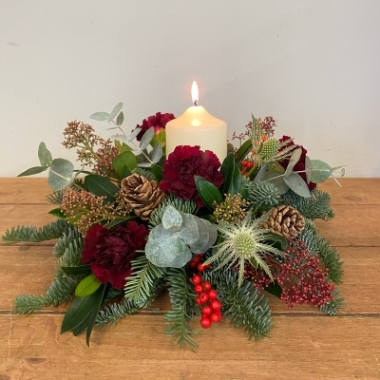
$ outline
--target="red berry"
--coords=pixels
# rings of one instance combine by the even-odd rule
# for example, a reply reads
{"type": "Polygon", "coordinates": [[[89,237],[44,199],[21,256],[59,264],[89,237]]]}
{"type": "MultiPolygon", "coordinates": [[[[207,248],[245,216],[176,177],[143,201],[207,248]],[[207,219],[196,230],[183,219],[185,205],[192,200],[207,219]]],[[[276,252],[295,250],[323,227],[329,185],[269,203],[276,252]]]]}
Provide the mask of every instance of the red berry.
{"type": "Polygon", "coordinates": [[[218,311],[213,312],[210,316],[210,318],[213,323],[217,323],[218,322],[222,319],[222,314],[218,311]]]}
{"type": "Polygon", "coordinates": [[[218,295],[217,291],[215,289],[211,289],[209,292],[209,297],[212,301],[213,300],[217,299],[218,295]]]}
{"type": "Polygon", "coordinates": [[[200,323],[202,327],[206,329],[210,327],[211,327],[211,322],[210,318],[206,317],[208,316],[203,316],[201,319],[200,323]]]}
{"type": "Polygon", "coordinates": [[[209,297],[207,293],[201,293],[199,296],[199,298],[202,304],[207,302],[209,299],[209,297]]]}
{"type": "Polygon", "coordinates": [[[211,264],[203,264],[204,269],[209,269],[211,266],[211,264]]]}
{"type": "Polygon", "coordinates": [[[192,261],[189,263],[189,266],[192,268],[196,268],[197,265],[198,264],[192,261]]]}
{"type": "Polygon", "coordinates": [[[203,288],[201,284],[196,285],[194,287],[194,291],[199,294],[201,294],[203,292],[203,288]]]}
{"type": "Polygon", "coordinates": [[[202,303],[199,296],[198,295],[195,299],[196,304],[200,306],[202,303]]]}
{"type": "Polygon", "coordinates": [[[202,272],[206,269],[204,265],[201,263],[200,262],[197,266],[197,270],[200,272],[202,272]]]}
{"type": "MultiPolygon", "coordinates": [[[[213,300],[212,300],[210,304],[211,308],[215,311],[219,311],[221,309],[222,305],[220,301],[215,299],[213,300]]],[[[204,293],[203,293],[199,296],[201,297],[204,293]]]]}
{"type": "Polygon", "coordinates": [[[199,275],[193,275],[192,279],[192,283],[195,285],[201,284],[202,280],[201,276],[199,275]]]}
{"type": "Polygon", "coordinates": [[[202,285],[205,292],[209,292],[211,290],[212,286],[210,282],[208,281],[204,281],[202,285]]]}
{"type": "Polygon", "coordinates": [[[204,316],[208,316],[212,314],[213,312],[212,308],[209,306],[204,306],[201,311],[202,315],[204,316]]]}
{"type": "Polygon", "coordinates": [[[193,261],[196,265],[197,264],[200,262],[200,258],[198,255],[196,256],[192,259],[192,263],[193,261]]]}

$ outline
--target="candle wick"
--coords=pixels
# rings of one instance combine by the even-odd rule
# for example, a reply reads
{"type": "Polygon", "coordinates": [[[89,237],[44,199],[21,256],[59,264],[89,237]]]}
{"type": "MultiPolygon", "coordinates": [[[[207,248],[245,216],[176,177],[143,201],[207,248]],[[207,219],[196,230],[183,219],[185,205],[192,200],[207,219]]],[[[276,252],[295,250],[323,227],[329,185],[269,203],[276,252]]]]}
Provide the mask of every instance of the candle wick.
{"type": "Polygon", "coordinates": [[[194,101],[194,106],[195,106],[199,105],[196,103],[199,101],[195,100],[194,101]]]}

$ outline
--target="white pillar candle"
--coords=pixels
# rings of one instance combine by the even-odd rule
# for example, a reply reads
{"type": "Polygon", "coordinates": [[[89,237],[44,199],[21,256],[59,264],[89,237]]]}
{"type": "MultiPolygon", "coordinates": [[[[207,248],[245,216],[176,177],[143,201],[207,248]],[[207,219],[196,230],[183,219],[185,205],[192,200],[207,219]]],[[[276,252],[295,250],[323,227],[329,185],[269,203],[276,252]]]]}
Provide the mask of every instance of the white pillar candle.
{"type": "Polygon", "coordinates": [[[178,146],[181,145],[200,146],[201,151],[210,150],[215,153],[221,163],[227,155],[227,124],[223,121],[213,116],[206,111],[204,107],[197,105],[198,99],[198,87],[194,80],[192,87],[192,94],[194,106],[189,107],[181,116],[167,123],[165,128],[166,132],[166,157],[178,146]]]}

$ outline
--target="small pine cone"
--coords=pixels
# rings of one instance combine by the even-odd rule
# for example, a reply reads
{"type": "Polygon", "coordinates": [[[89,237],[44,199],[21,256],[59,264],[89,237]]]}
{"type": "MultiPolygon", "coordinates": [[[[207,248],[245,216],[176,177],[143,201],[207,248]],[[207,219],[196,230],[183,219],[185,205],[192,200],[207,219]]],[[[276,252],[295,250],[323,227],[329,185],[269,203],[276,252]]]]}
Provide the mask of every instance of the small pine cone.
{"type": "Polygon", "coordinates": [[[123,179],[121,183],[121,197],[126,205],[130,207],[137,216],[144,220],[148,220],[152,212],[161,202],[164,198],[165,194],[159,187],[156,181],[152,180],[150,181],[145,177],[135,173],[123,179]]]}
{"type": "Polygon", "coordinates": [[[271,213],[266,222],[262,224],[262,227],[283,236],[288,239],[294,239],[305,227],[305,221],[302,215],[294,208],[290,206],[281,205],[276,207],[271,210],[271,213]]]}

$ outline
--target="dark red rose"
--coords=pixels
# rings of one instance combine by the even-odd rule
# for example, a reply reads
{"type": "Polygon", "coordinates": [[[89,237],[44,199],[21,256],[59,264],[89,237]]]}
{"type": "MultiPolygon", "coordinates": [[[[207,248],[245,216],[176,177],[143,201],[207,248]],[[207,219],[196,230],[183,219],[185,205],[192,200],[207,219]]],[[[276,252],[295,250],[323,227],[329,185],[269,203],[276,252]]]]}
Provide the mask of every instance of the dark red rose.
{"type": "Polygon", "coordinates": [[[84,245],[84,249],[82,252],[82,263],[86,264],[90,263],[92,272],[101,283],[111,283],[114,288],[119,289],[123,288],[125,283],[125,278],[131,274],[131,261],[136,257],[136,250],[142,249],[145,245],[148,232],[145,226],[134,221],[129,221],[125,227],[119,226],[111,230],[107,229],[101,225],[96,225],[89,230],[85,238],[84,245]]]}
{"type": "Polygon", "coordinates": [[[174,151],[170,153],[164,165],[163,178],[160,183],[160,188],[166,192],[170,192],[182,199],[188,200],[192,199],[196,201],[197,207],[202,207],[203,205],[196,188],[194,177],[196,175],[204,178],[218,187],[222,185],[224,181],[222,174],[219,170],[220,162],[217,156],[211,150],[202,151],[199,146],[192,146],[177,146],[174,151]]]}
{"type": "MultiPolygon", "coordinates": [[[[305,163],[307,151],[302,145],[297,145],[292,141],[288,142],[284,147],[289,147],[294,146],[294,149],[299,148],[301,148],[302,152],[299,160],[295,166],[294,165],[293,171],[303,171],[307,168],[305,163]]],[[[310,191],[311,191],[316,187],[316,183],[311,182],[307,183],[306,173],[304,172],[302,173],[298,173],[308,185],[310,191]]],[[[288,158],[279,162],[281,166],[285,169],[286,169],[290,158],[288,158]]],[[[283,142],[292,138],[288,136],[284,136],[278,140],[281,142],[283,142]]]]}
{"type": "Polygon", "coordinates": [[[143,120],[141,125],[139,125],[135,126],[141,128],[141,132],[137,135],[136,140],[140,141],[145,132],[150,128],[154,128],[156,134],[165,129],[166,124],[170,121],[176,118],[175,117],[172,113],[164,113],[158,112],[154,115],[150,116],[146,119],[143,120]]]}

